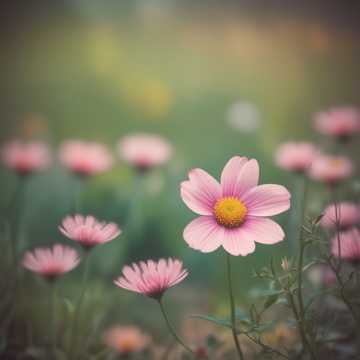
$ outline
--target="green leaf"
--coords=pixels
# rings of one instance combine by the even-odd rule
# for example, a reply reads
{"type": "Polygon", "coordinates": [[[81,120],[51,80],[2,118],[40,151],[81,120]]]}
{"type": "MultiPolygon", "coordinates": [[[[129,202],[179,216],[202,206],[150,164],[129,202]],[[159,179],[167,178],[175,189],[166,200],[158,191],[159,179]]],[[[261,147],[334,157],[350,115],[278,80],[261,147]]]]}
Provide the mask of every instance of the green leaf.
{"type": "Polygon", "coordinates": [[[224,327],[232,328],[232,325],[230,321],[226,319],[219,319],[212,316],[206,315],[191,315],[191,318],[194,318],[203,320],[211,322],[224,327]]]}
{"type": "Polygon", "coordinates": [[[267,297],[264,303],[263,308],[265,310],[272,306],[278,299],[280,295],[281,294],[274,294],[276,295],[271,295],[267,297]]]}
{"type": "Polygon", "coordinates": [[[283,294],[284,292],[283,290],[275,289],[266,289],[254,288],[256,289],[252,289],[250,293],[250,296],[256,298],[262,297],[266,297],[270,296],[283,294]]]}
{"type": "Polygon", "coordinates": [[[273,320],[275,321],[270,321],[262,323],[256,326],[255,329],[258,332],[262,332],[267,331],[271,329],[276,325],[277,321],[273,320]]]}
{"type": "Polygon", "coordinates": [[[71,317],[74,314],[75,310],[75,305],[71,302],[72,301],[66,298],[65,299],[64,297],[63,302],[65,306],[66,310],[69,314],[71,317]]]}

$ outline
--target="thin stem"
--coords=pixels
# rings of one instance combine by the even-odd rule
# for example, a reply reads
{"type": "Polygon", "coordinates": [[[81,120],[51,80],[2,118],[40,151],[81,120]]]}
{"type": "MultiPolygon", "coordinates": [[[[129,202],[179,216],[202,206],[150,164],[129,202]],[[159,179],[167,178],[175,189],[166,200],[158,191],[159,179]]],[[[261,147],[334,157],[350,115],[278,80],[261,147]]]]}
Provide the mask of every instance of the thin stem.
{"type": "Polygon", "coordinates": [[[50,284],[51,289],[50,289],[49,310],[50,312],[49,316],[50,320],[51,332],[51,346],[52,352],[54,359],[56,356],[56,320],[55,316],[56,314],[55,310],[56,296],[56,290],[55,281],[50,284]]]}
{"type": "Polygon", "coordinates": [[[76,213],[80,213],[82,210],[82,204],[81,200],[84,186],[85,177],[79,175],[79,176],[76,177],[76,181],[77,183],[75,189],[75,190],[74,209],[76,213]]]}
{"type": "Polygon", "coordinates": [[[300,226],[299,233],[299,254],[297,268],[297,290],[298,310],[296,310],[296,304],[292,304],[293,300],[292,294],[290,292],[290,302],[293,309],[294,315],[297,319],[298,328],[301,336],[304,348],[307,349],[310,355],[311,359],[316,359],[315,352],[310,344],[306,334],[306,329],[305,325],[306,321],[305,316],[305,310],[302,290],[304,257],[305,253],[306,245],[303,240],[303,231],[302,226],[304,221],[306,205],[307,191],[307,185],[306,180],[307,179],[303,178],[303,196],[301,216],[300,226]]]}
{"type": "Polygon", "coordinates": [[[264,351],[273,353],[274,354],[278,355],[278,357],[281,357],[285,359],[290,359],[290,357],[282,352],[267,345],[262,342],[260,338],[257,339],[247,333],[244,333],[245,336],[254,343],[261,347],[264,351]]]}
{"type": "Polygon", "coordinates": [[[19,202],[22,200],[26,181],[24,177],[19,177],[18,184],[8,207],[8,211],[10,212],[10,219],[11,227],[10,225],[11,247],[11,253],[13,265],[13,269],[15,277],[14,287],[16,292],[18,276],[18,256],[17,251],[18,253],[18,248],[20,229],[21,222],[20,219],[21,214],[20,213],[20,207],[19,202]]]}
{"type": "Polygon", "coordinates": [[[77,355],[76,350],[78,330],[80,318],[81,308],[84,298],[86,292],[86,288],[89,269],[89,262],[90,254],[87,252],[85,252],[84,259],[84,269],[82,281],[80,294],[75,310],[74,320],[73,321],[71,335],[70,358],[71,360],[73,355],[74,357],[72,358],[76,359],[77,355]]]}
{"type": "Polygon", "coordinates": [[[170,321],[164,308],[162,299],[159,299],[158,302],[160,306],[161,312],[164,318],[170,333],[171,333],[175,340],[184,348],[189,352],[194,355],[196,355],[196,353],[189,347],[188,347],[178,335],[176,332],[176,331],[170,321]]]}
{"type": "Polygon", "coordinates": [[[238,356],[240,360],[244,360],[244,356],[237,336],[236,329],[236,328],[235,305],[233,293],[232,283],[231,276],[232,278],[231,271],[231,259],[230,254],[226,253],[227,265],[227,269],[228,285],[230,302],[231,318],[232,329],[232,333],[238,356]]]}
{"type": "Polygon", "coordinates": [[[338,252],[338,258],[337,271],[340,272],[341,270],[341,252],[340,233],[340,216],[341,218],[340,212],[339,203],[338,205],[336,190],[333,186],[330,190],[332,194],[334,207],[335,209],[335,225],[336,237],[338,252]]]}
{"type": "Polygon", "coordinates": [[[330,266],[334,273],[336,277],[338,283],[340,287],[340,296],[344,303],[347,307],[351,314],[357,324],[359,324],[359,329],[360,327],[360,319],[355,310],[351,302],[347,297],[345,294],[345,291],[346,283],[343,282],[340,272],[339,272],[337,267],[333,265],[331,261],[329,261],[328,264],[330,266]]]}

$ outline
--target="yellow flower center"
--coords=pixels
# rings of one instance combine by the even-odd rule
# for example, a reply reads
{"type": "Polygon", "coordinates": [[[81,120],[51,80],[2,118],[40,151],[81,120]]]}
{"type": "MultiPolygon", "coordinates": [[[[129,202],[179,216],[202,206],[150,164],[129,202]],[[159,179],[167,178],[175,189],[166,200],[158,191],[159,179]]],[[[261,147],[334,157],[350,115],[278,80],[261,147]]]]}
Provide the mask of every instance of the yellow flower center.
{"type": "Polygon", "coordinates": [[[344,162],[340,159],[332,159],[330,162],[331,167],[335,169],[341,168],[341,167],[343,163],[344,162]]]}
{"type": "Polygon", "coordinates": [[[233,197],[227,197],[221,199],[217,201],[214,207],[214,213],[216,220],[218,224],[228,228],[234,228],[240,226],[244,221],[247,213],[247,209],[245,205],[238,199],[233,197]]]}

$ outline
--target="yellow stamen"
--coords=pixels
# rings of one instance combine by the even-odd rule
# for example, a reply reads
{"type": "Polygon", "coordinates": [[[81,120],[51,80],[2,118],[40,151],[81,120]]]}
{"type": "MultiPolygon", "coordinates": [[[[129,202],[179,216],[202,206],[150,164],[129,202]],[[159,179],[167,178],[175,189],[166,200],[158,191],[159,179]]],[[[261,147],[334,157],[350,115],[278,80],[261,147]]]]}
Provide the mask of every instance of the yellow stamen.
{"type": "Polygon", "coordinates": [[[334,168],[340,168],[342,166],[343,162],[341,159],[334,159],[330,160],[330,165],[334,168]]]}
{"type": "Polygon", "coordinates": [[[245,205],[238,199],[233,197],[227,197],[221,199],[217,201],[214,207],[214,213],[216,220],[218,224],[228,228],[232,228],[239,227],[244,221],[247,213],[247,209],[245,205]]]}

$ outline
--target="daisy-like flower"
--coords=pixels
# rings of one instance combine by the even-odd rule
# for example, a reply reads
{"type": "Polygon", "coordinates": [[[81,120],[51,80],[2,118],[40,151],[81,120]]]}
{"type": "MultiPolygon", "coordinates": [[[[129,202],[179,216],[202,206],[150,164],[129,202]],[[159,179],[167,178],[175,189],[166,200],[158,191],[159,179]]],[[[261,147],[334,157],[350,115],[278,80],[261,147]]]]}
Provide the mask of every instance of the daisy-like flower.
{"type": "Polygon", "coordinates": [[[119,353],[124,354],[129,354],[139,352],[143,350],[150,342],[150,336],[146,335],[138,328],[134,326],[114,326],[107,331],[104,335],[104,340],[107,345],[115,350],[119,353]]]}
{"type": "Polygon", "coordinates": [[[176,259],[167,259],[169,260],[161,259],[157,262],[150,260],[146,262],[141,262],[138,264],[133,263],[132,266],[125,266],[122,271],[122,275],[116,280],[114,282],[117,286],[125,289],[143,294],[151,298],[157,299],[159,300],[167,289],[179,283],[186,278],[188,274],[187,270],[183,268],[182,262],[176,259]]]}
{"type": "Polygon", "coordinates": [[[59,158],[63,165],[76,174],[82,176],[89,176],[99,174],[107,171],[113,166],[113,157],[109,150],[103,145],[99,143],[76,140],[67,140],[61,146],[59,152],[59,158]]]}
{"type": "Polygon", "coordinates": [[[314,159],[318,152],[318,149],[313,144],[306,142],[289,142],[279,146],[276,152],[275,157],[275,161],[278,166],[283,169],[289,171],[297,173],[303,173],[307,171],[310,167],[314,159]]]}
{"type": "Polygon", "coordinates": [[[332,108],[327,111],[321,112],[315,115],[315,126],[317,130],[321,133],[325,135],[332,136],[340,140],[346,140],[352,136],[360,131],[360,111],[353,107],[339,107],[335,108],[332,108]]]}
{"type": "Polygon", "coordinates": [[[67,216],[63,221],[61,226],[59,226],[59,230],[67,237],[73,240],[78,242],[83,248],[88,249],[92,249],[94,246],[108,242],[112,240],[121,234],[120,228],[114,223],[110,223],[102,222],[98,221],[95,217],[91,216],[85,216],[78,214],[72,216],[67,216]]]}
{"type": "Polygon", "coordinates": [[[278,224],[267,217],[282,213],[290,207],[290,194],[285,187],[272,184],[258,185],[259,175],[259,163],[254,159],[249,160],[245,157],[235,156],[229,160],[222,172],[220,184],[204,170],[194,169],[189,172],[189,180],[181,183],[181,196],[186,205],[193,211],[201,216],[192,221],[185,229],[183,235],[189,246],[202,252],[211,252],[222,246],[229,254],[245,256],[255,251],[255,242],[266,244],[274,244],[284,239],[284,232],[278,224]]]}
{"type": "Polygon", "coordinates": [[[59,244],[55,244],[52,248],[37,248],[32,251],[27,251],[24,256],[22,263],[24,267],[31,271],[38,273],[48,280],[54,280],[63,274],[68,272],[75,268],[79,264],[80,260],[77,252],[73,248],[59,244]]]}
{"type": "Polygon", "coordinates": [[[27,175],[34,172],[43,170],[47,168],[50,164],[51,159],[50,152],[48,145],[44,143],[39,141],[29,142],[27,143],[15,140],[8,143],[3,146],[1,150],[1,157],[2,161],[6,166],[14,171],[20,175],[27,175]]]}
{"type": "Polygon", "coordinates": [[[360,220],[360,209],[359,205],[349,202],[343,202],[336,205],[332,204],[326,207],[324,214],[321,220],[321,225],[325,228],[332,229],[336,229],[336,221],[338,221],[338,225],[341,230],[345,230],[358,224],[360,220]]]}
{"type": "Polygon", "coordinates": [[[339,250],[338,238],[336,235],[332,240],[331,251],[334,256],[339,257],[344,260],[354,263],[360,263],[360,234],[358,229],[354,228],[343,232],[340,232],[339,236],[340,242],[340,253],[339,250]]]}
{"type": "Polygon", "coordinates": [[[171,158],[173,151],[171,144],[161,137],[157,135],[145,134],[139,134],[127,135],[118,142],[118,153],[121,159],[140,171],[144,171],[165,164],[171,158]]]}
{"type": "Polygon", "coordinates": [[[347,179],[352,176],[353,170],[353,163],[347,158],[342,156],[320,155],[315,158],[309,171],[309,176],[314,179],[325,183],[329,185],[335,185],[347,179]]]}

